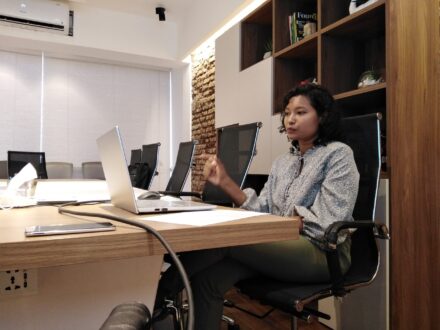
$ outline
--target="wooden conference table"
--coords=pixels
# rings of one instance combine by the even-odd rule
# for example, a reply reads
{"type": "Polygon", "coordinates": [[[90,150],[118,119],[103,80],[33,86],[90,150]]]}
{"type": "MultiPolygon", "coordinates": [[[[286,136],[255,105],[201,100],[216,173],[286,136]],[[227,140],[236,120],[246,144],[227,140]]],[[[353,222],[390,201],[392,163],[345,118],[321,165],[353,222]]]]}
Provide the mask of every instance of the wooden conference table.
{"type": "MultiPolygon", "coordinates": [[[[21,291],[17,290],[15,294],[5,293],[4,288],[0,286],[0,329],[98,329],[113,307],[120,303],[134,300],[145,302],[151,311],[162,264],[164,249],[154,237],[141,229],[120,223],[114,222],[117,227],[116,231],[26,238],[24,234],[24,228],[33,225],[60,224],[108,220],[93,218],[81,218],[58,214],[56,206],[38,206],[28,208],[5,210],[0,210],[0,284],[5,287],[5,281],[10,281],[10,275],[3,271],[17,271],[17,283],[22,283],[21,275],[27,274],[28,288],[21,291]]],[[[206,226],[194,226],[148,221],[147,216],[138,216],[114,207],[110,204],[76,207],[75,210],[108,213],[136,220],[142,217],[144,222],[160,232],[170,244],[176,252],[277,241],[298,238],[298,219],[294,217],[288,219],[271,215],[253,217],[206,226]]]]}

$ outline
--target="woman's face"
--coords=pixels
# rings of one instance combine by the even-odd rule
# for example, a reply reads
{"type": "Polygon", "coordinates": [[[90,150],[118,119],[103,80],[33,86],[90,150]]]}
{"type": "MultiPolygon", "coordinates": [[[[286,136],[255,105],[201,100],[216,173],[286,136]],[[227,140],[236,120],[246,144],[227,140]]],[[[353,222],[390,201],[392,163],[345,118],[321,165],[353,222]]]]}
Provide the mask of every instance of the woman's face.
{"type": "Polygon", "coordinates": [[[298,95],[291,98],[285,109],[284,125],[287,135],[290,140],[296,140],[299,144],[306,143],[313,143],[317,136],[318,135],[319,119],[317,112],[311,105],[308,98],[302,95],[298,95]]]}

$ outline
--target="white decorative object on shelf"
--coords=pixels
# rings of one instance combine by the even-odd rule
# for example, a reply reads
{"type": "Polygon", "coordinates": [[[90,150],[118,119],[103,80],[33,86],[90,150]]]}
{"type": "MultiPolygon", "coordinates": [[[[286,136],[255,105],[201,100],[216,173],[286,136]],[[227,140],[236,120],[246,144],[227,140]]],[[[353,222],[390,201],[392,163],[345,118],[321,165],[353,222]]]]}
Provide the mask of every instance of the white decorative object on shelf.
{"type": "Polygon", "coordinates": [[[349,13],[352,14],[358,11],[363,9],[368,6],[378,1],[379,0],[370,0],[361,5],[357,6],[357,0],[351,0],[349,7],[349,13]]]}

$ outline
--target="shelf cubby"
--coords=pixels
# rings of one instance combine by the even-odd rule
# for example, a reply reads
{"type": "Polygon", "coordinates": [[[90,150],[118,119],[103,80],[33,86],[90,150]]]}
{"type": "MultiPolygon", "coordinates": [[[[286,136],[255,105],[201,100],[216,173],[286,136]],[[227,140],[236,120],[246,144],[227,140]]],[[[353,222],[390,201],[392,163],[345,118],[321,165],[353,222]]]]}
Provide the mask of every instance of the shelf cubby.
{"type": "Polygon", "coordinates": [[[241,71],[257,63],[262,60],[264,55],[267,50],[267,44],[270,42],[273,46],[272,35],[272,1],[267,1],[258,9],[245,18],[241,23],[241,71]]]}
{"type": "Polygon", "coordinates": [[[325,30],[328,26],[334,23],[339,21],[344,22],[344,20],[349,21],[358,17],[369,18],[368,15],[364,15],[369,12],[373,13],[379,8],[383,8],[385,4],[385,0],[380,0],[352,14],[349,13],[349,8],[351,0],[325,0],[321,2],[321,11],[322,15],[321,20],[321,28],[325,30]]]}
{"type": "Polygon", "coordinates": [[[344,117],[349,116],[354,116],[377,112],[386,113],[386,82],[369,86],[334,95],[334,98],[344,117]]]}
{"type": "Polygon", "coordinates": [[[314,13],[318,13],[317,0],[299,0],[295,1],[287,0],[274,0],[274,15],[276,19],[274,21],[274,51],[278,52],[286,48],[291,46],[290,37],[290,30],[288,16],[295,12],[314,13]]]}
{"type": "Polygon", "coordinates": [[[333,94],[337,94],[356,89],[358,86],[359,79],[362,73],[368,70],[373,70],[379,73],[385,80],[385,36],[375,35],[369,39],[353,38],[334,36],[330,34],[322,34],[322,79],[321,83],[329,89],[333,94]]]}
{"type": "Polygon", "coordinates": [[[385,30],[385,4],[383,0],[371,5],[355,13],[345,17],[329,25],[322,28],[322,33],[334,36],[347,37],[361,39],[368,39],[375,35],[383,35],[385,30]]]}
{"type": "Polygon", "coordinates": [[[273,107],[274,113],[279,113],[283,111],[282,104],[283,98],[287,91],[288,91],[305,79],[312,78],[317,76],[317,64],[316,59],[306,58],[298,58],[293,61],[288,58],[280,58],[274,58],[274,81],[276,81],[273,92],[274,102],[273,107]]]}
{"type": "Polygon", "coordinates": [[[292,58],[290,59],[307,58],[317,60],[317,47],[318,42],[317,33],[315,33],[309,36],[308,36],[301,40],[289,46],[274,54],[275,57],[280,58],[292,58]]]}

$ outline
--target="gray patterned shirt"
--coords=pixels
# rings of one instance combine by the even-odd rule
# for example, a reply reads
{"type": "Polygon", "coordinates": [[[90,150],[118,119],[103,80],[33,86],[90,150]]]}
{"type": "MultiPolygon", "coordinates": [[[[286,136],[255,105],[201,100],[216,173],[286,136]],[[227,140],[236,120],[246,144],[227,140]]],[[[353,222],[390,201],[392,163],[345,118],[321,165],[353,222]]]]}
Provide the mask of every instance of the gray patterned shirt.
{"type": "Polygon", "coordinates": [[[302,234],[320,247],[324,232],[329,225],[336,221],[353,221],[352,214],[358,191],[359,176],[351,148],[340,142],[332,142],[324,146],[316,146],[308,150],[302,157],[298,150],[281,155],[273,163],[268,180],[258,197],[254,190],[249,188],[244,190],[247,198],[241,207],[245,209],[269,213],[284,216],[298,215],[303,217],[304,224],[302,234]]]}

